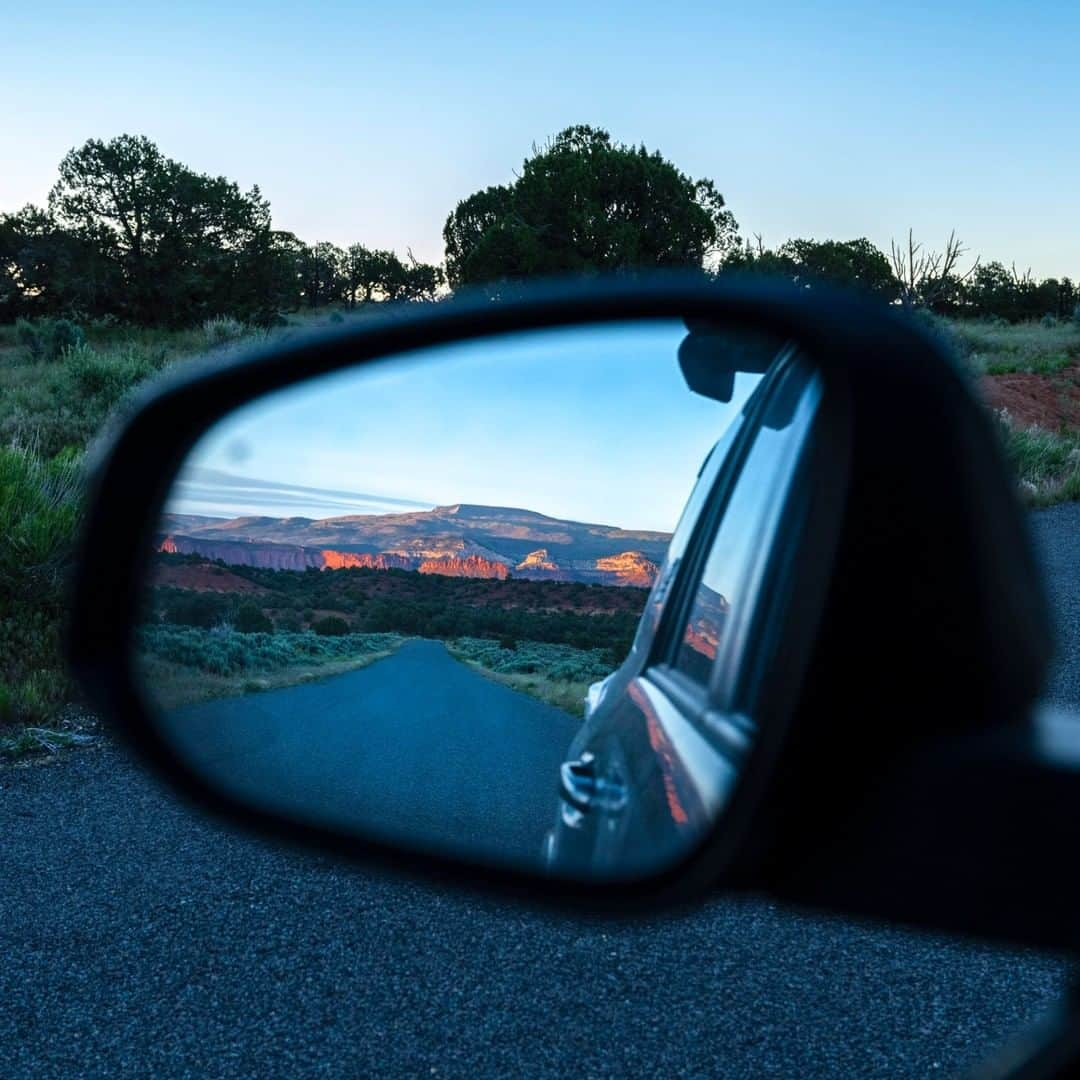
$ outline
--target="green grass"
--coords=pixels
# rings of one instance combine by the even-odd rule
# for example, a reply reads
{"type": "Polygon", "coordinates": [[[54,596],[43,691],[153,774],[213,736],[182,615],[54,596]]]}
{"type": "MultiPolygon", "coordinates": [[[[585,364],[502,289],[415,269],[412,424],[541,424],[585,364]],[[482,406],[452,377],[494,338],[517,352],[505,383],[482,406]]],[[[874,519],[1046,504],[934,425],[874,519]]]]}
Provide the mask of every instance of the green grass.
{"type": "Polygon", "coordinates": [[[1019,428],[1013,426],[1006,415],[996,414],[998,428],[1006,454],[1019,479],[1021,494],[1025,502],[1032,506],[1043,507],[1062,502],[1080,500],[1080,431],[1051,432],[1037,427],[1019,428]]]}
{"type": "Polygon", "coordinates": [[[1010,324],[986,320],[953,320],[935,320],[960,354],[977,374],[991,375],[1022,372],[1046,376],[1055,375],[1071,365],[1080,363],[1080,324],[1062,319],[1052,325],[1044,325],[1041,321],[1010,324]]]}
{"type": "Polygon", "coordinates": [[[0,446],[14,441],[36,447],[47,458],[69,447],[83,448],[100,431],[109,415],[122,405],[134,387],[167,368],[195,356],[224,354],[240,341],[285,337],[311,325],[329,324],[329,315],[322,310],[291,317],[288,326],[268,331],[246,326],[231,319],[210,319],[200,327],[185,330],[94,324],[80,328],[84,341],[51,359],[35,359],[28,347],[19,344],[15,326],[0,327],[0,446]]]}
{"type": "MultiPolygon", "coordinates": [[[[239,339],[291,334],[302,328],[330,322],[330,312],[323,310],[289,317],[289,326],[269,332],[245,327],[232,320],[214,320],[187,331],[137,327],[100,322],[80,327],[82,343],[53,355],[33,356],[25,326],[0,325],[0,619],[0,729],[51,723],[74,690],[61,658],[61,630],[64,606],[63,583],[70,564],[73,537],[81,515],[81,456],[86,447],[137,386],[166,368],[197,354],[222,354],[239,339]]],[[[39,329],[47,331],[49,320],[43,320],[39,329]]]]}
{"type": "Polygon", "coordinates": [[[60,637],[64,606],[64,582],[70,563],[72,542],[81,512],[81,466],[78,456],[69,452],[49,461],[30,448],[0,446],[0,522],[4,523],[0,543],[0,727],[15,724],[38,725],[49,722],[70,696],[71,684],[62,662],[60,637]]]}
{"type": "MultiPolygon", "coordinates": [[[[64,612],[63,582],[70,568],[72,540],[81,514],[81,454],[139,384],[195,354],[223,355],[240,337],[293,334],[299,328],[341,321],[330,309],[290,316],[289,326],[268,332],[253,330],[225,318],[182,331],[98,323],[79,327],[82,344],[32,355],[25,327],[0,326],[0,671],[0,729],[5,739],[19,738],[18,729],[52,727],[74,691],[61,658],[60,636],[64,612]]],[[[1053,379],[1080,359],[1080,326],[1071,322],[1015,324],[934,319],[977,375],[1025,371],[1053,379]]],[[[565,652],[540,654],[533,643],[523,642],[517,649],[497,651],[497,643],[461,638],[454,644],[460,656],[509,685],[579,711],[575,700],[588,684],[615,666],[615,658],[592,650],[547,646],[565,652]]],[[[1036,507],[1080,497],[1080,432],[1023,430],[1001,423],[1002,438],[1025,500],[1036,507]]],[[[224,680],[266,681],[267,673],[243,669],[204,676],[224,680]]],[[[348,662],[324,655],[313,666],[348,662]]],[[[177,664],[158,655],[161,664],[177,664]]]]}
{"type": "Polygon", "coordinates": [[[585,694],[590,684],[609,675],[622,661],[605,649],[579,649],[571,646],[527,641],[520,642],[512,650],[493,640],[472,638],[459,638],[446,642],[448,650],[457,658],[504,685],[527,694],[579,717],[583,717],[585,694]]]}

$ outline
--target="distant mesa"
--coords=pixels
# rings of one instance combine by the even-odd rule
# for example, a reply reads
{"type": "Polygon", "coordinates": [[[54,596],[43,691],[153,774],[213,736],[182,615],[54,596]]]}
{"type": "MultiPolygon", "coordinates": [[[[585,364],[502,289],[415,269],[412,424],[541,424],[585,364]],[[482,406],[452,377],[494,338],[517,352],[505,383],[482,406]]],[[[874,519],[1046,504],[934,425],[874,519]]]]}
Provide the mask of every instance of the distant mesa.
{"type": "Polygon", "coordinates": [[[231,519],[165,514],[156,547],[163,552],[194,555],[228,564],[276,570],[345,569],[403,570],[447,576],[504,580],[510,578],[640,587],[652,586],[667,548],[670,534],[561,520],[523,509],[457,504],[424,511],[318,519],[245,517],[231,519]]]}

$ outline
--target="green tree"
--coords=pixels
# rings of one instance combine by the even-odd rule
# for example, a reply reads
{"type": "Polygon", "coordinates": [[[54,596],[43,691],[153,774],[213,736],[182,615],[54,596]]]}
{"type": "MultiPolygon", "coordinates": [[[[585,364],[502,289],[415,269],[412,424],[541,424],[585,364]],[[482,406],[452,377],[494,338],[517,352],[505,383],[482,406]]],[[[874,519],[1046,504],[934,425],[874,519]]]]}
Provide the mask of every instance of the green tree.
{"type": "Polygon", "coordinates": [[[243,633],[272,633],[274,628],[272,622],[257,605],[250,601],[246,601],[239,606],[237,611],[234,624],[237,631],[243,633]]]}
{"type": "Polygon", "coordinates": [[[28,205],[18,212],[0,215],[0,322],[23,316],[62,314],[77,316],[93,316],[108,312],[121,286],[118,268],[99,250],[93,241],[62,229],[47,211],[28,205]]]}
{"type": "Polygon", "coordinates": [[[269,207],[256,186],[246,193],[226,178],[202,175],[167,157],[147,137],[123,135],[106,142],[92,139],[67,154],[59,165],[59,178],[49,195],[49,214],[59,228],[90,245],[118,271],[122,288],[113,301],[118,314],[143,323],[189,323],[219,313],[237,275],[250,270],[245,257],[270,228],[269,207]]]}
{"type": "Polygon", "coordinates": [[[441,268],[420,262],[408,251],[408,262],[404,262],[392,251],[368,249],[361,244],[353,244],[343,254],[341,269],[345,299],[351,308],[358,302],[370,302],[376,300],[403,301],[433,300],[444,280],[441,268]]]}
{"type": "Polygon", "coordinates": [[[344,269],[345,265],[345,252],[329,242],[320,242],[303,249],[300,260],[300,273],[301,289],[305,304],[309,307],[316,307],[343,299],[345,292],[344,269]]]}
{"type": "Polygon", "coordinates": [[[658,153],[613,142],[607,131],[579,125],[566,129],[524,162],[520,177],[511,185],[487,188],[460,202],[445,223],[446,271],[451,286],[474,285],[566,272],[624,271],[642,267],[701,267],[709,255],[724,255],[737,244],[737,226],[712,180],[692,180],[658,153]]]}
{"type": "Polygon", "coordinates": [[[349,632],[349,625],[343,618],[331,615],[326,615],[315,621],[312,625],[312,629],[318,636],[343,636],[349,632]]]}
{"type": "Polygon", "coordinates": [[[813,284],[816,280],[870,291],[890,301],[898,297],[899,285],[886,255],[864,237],[849,241],[818,241],[806,239],[791,240],[780,247],[780,256],[790,259],[795,271],[795,279],[798,284],[813,284]]]}
{"type": "Polygon", "coordinates": [[[724,269],[750,271],[789,278],[799,286],[811,286],[817,281],[869,291],[889,301],[898,298],[900,287],[888,258],[865,237],[847,241],[818,241],[810,239],[792,239],[775,250],[766,250],[759,235],[754,246],[748,243],[725,259],[724,269]]]}
{"type": "Polygon", "coordinates": [[[342,268],[346,302],[353,308],[357,302],[369,302],[375,299],[377,292],[382,288],[387,262],[394,256],[391,252],[368,249],[364,245],[357,243],[352,245],[345,251],[342,268]]]}

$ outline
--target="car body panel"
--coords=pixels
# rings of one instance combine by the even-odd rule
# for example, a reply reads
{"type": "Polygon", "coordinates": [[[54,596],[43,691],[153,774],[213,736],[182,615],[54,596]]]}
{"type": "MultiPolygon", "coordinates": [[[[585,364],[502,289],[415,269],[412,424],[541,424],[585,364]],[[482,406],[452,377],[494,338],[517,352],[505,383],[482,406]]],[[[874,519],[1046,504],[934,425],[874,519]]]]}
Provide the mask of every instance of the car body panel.
{"type": "Polygon", "coordinates": [[[568,765],[588,773],[593,791],[623,791],[625,798],[582,802],[564,786],[553,830],[543,847],[551,871],[599,875],[653,870],[658,860],[679,858],[709,831],[732,795],[753,740],[754,724],[745,715],[731,713],[732,689],[743,666],[756,604],[742,599],[759,593],[778,540],[777,529],[793,476],[810,435],[822,388],[807,364],[787,353],[755,392],[742,414],[727,430],[704,463],[647,602],[632,648],[620,669],[590,689],[586,719],[569,752],[568,765]],[[717,502],[729,498],[779,396],[789,393],[794,382],[799,400],[785,405],[790,417],[802,409],[802,432],[785,451],[781,481],[762,497],[758,517],[749,519],[735,608],[702,580],[712,548],[720,535],[717,502]]]}

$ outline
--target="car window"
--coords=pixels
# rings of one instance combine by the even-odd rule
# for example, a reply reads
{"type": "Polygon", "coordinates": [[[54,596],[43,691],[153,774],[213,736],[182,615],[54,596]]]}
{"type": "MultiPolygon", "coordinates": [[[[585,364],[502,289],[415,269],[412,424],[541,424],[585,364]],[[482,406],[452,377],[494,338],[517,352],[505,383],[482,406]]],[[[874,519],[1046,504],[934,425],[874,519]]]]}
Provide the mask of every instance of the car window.
{"type": "Polygon", "coordinates": [[[798,365],[789,373],[771,401],[732,492],[709,551],[708,557],[683,627],[674,662],[675,669],[702,686],[708,684],[711,668],[721,651],[737,611],[752,602],[761,561],[770,548],[769,535],[782,504],[784,489],[809,431],[820,394],[820,382],[810,369],[798,365]]]}
{"type": "Polygon", "coordinates": [[[715,485],[719,474],[732,449],[745,422],[744,415],[740,414],[734,419],[714,446],[703,463],[688,501],[681,515],[649,597],[638,631],[638,641],[651,642],[665,605],[707,498],[715,485]]]}

